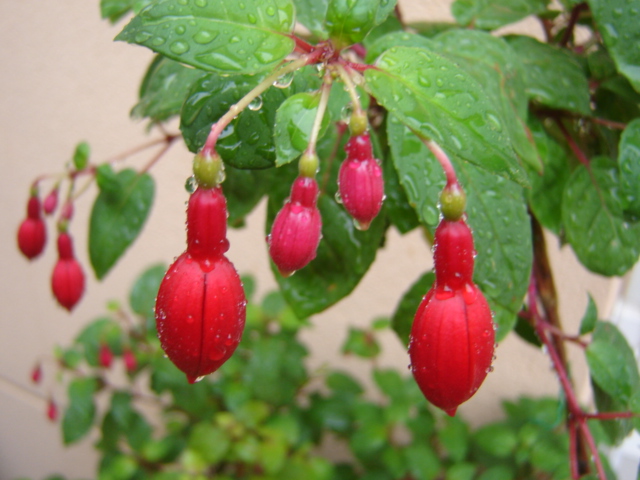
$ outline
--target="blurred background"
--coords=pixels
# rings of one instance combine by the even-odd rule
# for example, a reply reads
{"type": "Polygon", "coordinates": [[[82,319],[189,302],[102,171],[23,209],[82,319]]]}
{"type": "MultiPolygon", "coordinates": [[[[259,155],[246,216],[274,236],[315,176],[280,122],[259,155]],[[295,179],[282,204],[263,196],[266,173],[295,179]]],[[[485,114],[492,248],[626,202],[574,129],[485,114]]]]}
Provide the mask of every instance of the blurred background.
{"type": "MultiPolygon", "coordinates": [[[[77,204],[71,232],[89,280],[84,298],[71,315],[57,306],[50,291],[49,279],[56,257],[53,228],[50,223],[48,250],[34,263],[27,262],[17,251],[15,234],[25,212],[29,186],[37,175],[58,172],[71,157],[76,143],[84,139],[91,145],[92,161],[100,162],[158,136],[129,118],[129,111],[136,101],[139,83],[153,55],[148,49],[111,41],[124,24],[113,27],[100,19],[98,0],[23,0],[19,2],[0,2],[0,148],[0,198],[2,215],[0,273],[0,480],[26,476],[36,479],[58,471],[69,477],[93,478],[97,457],[89,440],[68,449],[63,448],[58,424],[49,423],[44,412],[49,395],[63,403],[64,392],[32,385],[29,374],[37,361],[44,360],[44,375],[52,374],[51,353],[55,344],[67,345],[87,321],[100,315],[109,299],[125,299],[136,275],[152,263],[169,262],[184,249],[185,180],[190,174],[191,154],[179,143],[150,171],[156,182],[156,196],[151,215],[140,237],[102,282],[97,282],[90,271],[86,247],[88,215],[96,192],[90,188],[77,204]]],[[[386,246],[354,294],[312,320],[314,327],[303,335],[311,351],[310,366],[341,362],[342,366],[365,378],[360,362],[351,364],[338,354],[349,325],[367,326],[374,317],[391,315],[403,293],[431,263],[431,251],[417,230],[403,237],[390,229],[386,246]]],[[[560,249],[555,238],[549,237],[560,296],[560,310],[568,331],[575,331],[587,305],[587,291],[594,297],[602,317],[614,319],[639,347],[640,272],[623,281],[598,277],[582,269],[568,248],[560,249]]],[[[495,368],[478,394],[458,411],[474,425],[500,416],[500,399],[529,395],[557,394],[558,386],[547,357],[512,334],[498,347],[495,368]]],[[[267,259],[264,226],[265,207],[263,203],[247,220],[246,228],[231,231],[229,256],[240,273],[251,273],[257,278],[258,296],[276,286],[267,259]]],[[[450,20],[448,0],[399,1],[406,22],[450,20]]],[[[397,338],[390,333],[384,339],[382,364],[407,370],[408,356],[397,338]]],[[[574,373],[582,401],[589,402],[588,383],[579,351],[569,350],[575,359],[574,373]]],[[[523,22],[512,28],[537,34],[536,22],[523,22]]],[[[127,165],[138,166],[145,164],[150,154],[128,158],[127,165]]],[[[167,130],[177,132],[176,123],[167,130]]]]}

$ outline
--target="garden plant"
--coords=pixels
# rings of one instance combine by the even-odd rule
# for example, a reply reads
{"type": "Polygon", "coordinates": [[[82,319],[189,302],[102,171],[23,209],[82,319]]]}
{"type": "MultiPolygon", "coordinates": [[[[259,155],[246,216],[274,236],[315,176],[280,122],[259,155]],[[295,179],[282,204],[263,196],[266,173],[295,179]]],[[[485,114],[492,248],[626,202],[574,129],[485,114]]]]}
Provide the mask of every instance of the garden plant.
{"type": "MultiPolygon", "coordinates": [[[[572,248],[584,268],[604,276],[622,276],[636,264],[640,249],[640,0],[455,0],[451,6],[455,23],[415,23],[393,0],[101,0],[102,17],[123,27],[116,40],[147,47],[156,53],[142,81],[132,116],[147,120],[153,140],[135,151],[157,148],[140,171],[92,158],[88,143],[81,142],[59,173],[38,175],[30,187],[25,220],[18,226],[18,248],[31,261],[54,242],[59,256],[50,280],[55,300],[69,312],[81,301],[89,271],[102,280],[134,241],[145,241],[143,227],[154,201],[153,167],[180,140],[193,154],[193,175],[187,180],[186,247],[170,264],[151,267],[134,282],[128,304],[110,303],[107,314],[85,326],[71,346],[56,349],[58,379],[69,386],[64,412],[52,398],[46,414],[60,422],[64,441],[71,444],[98,430],[99,479],[415,479],[614,478],[600,448],[617,444],[640,425],[640,380],[636,358],[625,338],[612,323],[600,319],[591,299],[578,331],[566,331],[559,316],[556,283],[550,266],[544,230],[572,248]],[[433,247],[434,269],[417,278],[388,319],[378,319],[367,329],[350,328],[343,351],[373,361],[373,381],[384,397],[382,404],[368,398],[359,382],[341,370],[307,371],[306,349],[297,336],[320,313],[351,293],[372,264],[390,228],[403,234],[418,228],[433,247]],[[504,402],[506,419],[472,431],[456,414],[459,405],[471,400],[492,368],[495,345],[511,333],[545,350],[559,381],[559,398],[504,402]],[[279,290],[260,300],[253,298],[253,278],[240,276],[228,258],[227,227],[236,228],[266,196],[268,213],[264,236],[254,241],[269,254],[279,290]],[[94,182],[99,187],[89,218],[89,265],[80,265],[73,251],[74,209],[94,182]],[[378,332],[390,327],[408,348],[408,374],[376,366],[378,332]],[[591,380],[593,405],[578,401],[566,352],[567,341],[582,347],[591,380]],[[502,28],[529,16],[538,19],[545,38],[500,33],[502,28]],[[348,459],[330,459],[318,448],[330,441],[348,445],[348,459]],[[179,133],[166,126],[178,117],[179,133]]],[[[37,364],[31,378],[46,382],[37,364]]]]}

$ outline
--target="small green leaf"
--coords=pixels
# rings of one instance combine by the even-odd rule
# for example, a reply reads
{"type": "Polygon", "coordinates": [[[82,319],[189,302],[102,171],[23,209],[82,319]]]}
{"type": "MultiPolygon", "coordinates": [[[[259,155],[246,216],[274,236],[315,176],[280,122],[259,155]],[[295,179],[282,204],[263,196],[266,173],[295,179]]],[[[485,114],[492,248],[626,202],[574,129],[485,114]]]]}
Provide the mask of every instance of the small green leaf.
{"type": "Polygon", "coordinates": [[[620,185],[625,202],[625,213],[629,213],[636,219],[640,218],[640,119],[636,119],[628,124],[621,136],[619,147],[619,156],[618,160],[620,173],[620,185]]]}
{"type": "Polygon", "coordinates": [[[97,278],[102,279],[124,253],[139,234],[149,213],[153,200],[155,187],[153,179],[146,173],[140,174],[130,169],[120,171],[117,175],[118,190],[116,195],[106,190],[101,190],[94,203],[91,214],[89,230],[89,255],[91,263],[97,278]]]}
{"type": "Polygon", "coordinates": [[[620,72],[627,77],[634,87],[636,91],[640,92],[640,50],[630,47],[636,45],[640,42],[640,32],[637,27],[637,19],[639,8],[637,2],[624,0],[587,0],[596,24],[607,48],[611,54],[620,72]]]}
{"type": "Polygon", "coordinates": [[[83,170],[87,165],[89,160],[90,152],[90,145],[86,142],[80,142],[76,147],[73,156],[73,163],[76,170],[83,170]]]}
{"type": "Polygon", "coordinates": [[[132,108],[131,115],[137,118],[148,118],[154,122],[163,122],[180,113],[183,104],[192,84],[206,73],[202,71],[186,67],[161,55],[157,55],[149,67],[141,86],[138,103],[132,108]]]}
{"type": "MultiPolygon", "coordinates": [[[[445,480],[471,480],[474,478],[477,468],[475,464],[469,463],[458,463],[453,465],[447,470],[445,480]]],[[[512,477],[507,477],[510,479],[512,477]]]]}
{"type": "Polygon", "coordinates": [[[599,387],[616,401],[629,407],[634,396],[640,393],[640,379],[634,354],[625,338],[612,323],[597,321],[592,339],[586,350],[586,356],[592,378],[599,387]]]}
{"type": "Polygon", "coordinates": [[[328,35],[324,22],[326,16],[329,0],[293,0],[296,7],[296,21],[300,23],[309,29],[309,31],[321,39],[326,39],[328,35]]]}
{"type": "Polygon", "coordinates": [[[338,371],[333,371],[327,376],[326,381],[327,387],[333,391],[335,395],[354,395],[356,396],[362,394],[364,391],[361,385],[351,376],[346,373],[338,371]]]}
{"type": "Polygon", "coordinates": [[[108,19],[112,24],[115,23],[131,11],[132,7],[136,0],[100,0],[101,17],[104,19],[108,19]]]}
{"type": "Polygon", "coordinates": [[[154,312],[155,300],[161,282],[167,269],[166,264],[159,264],[148,268],[137,278],[131,290],[129,298],[129,304],[134,312],[147,318],[154,318],[154,312]]]}
{"type": "Polygon", "coordinates": [[[208,1],[204,0],[159,0],[149,5],[134,18],[115,39],[145,46],[174,60],[204,70],[235,74],[244,73],[256,73],[272,69],[294,50],[295,43],[288,35],[292,30],[294,22],[294,6],[290,0],[246,0],[241,3],[231,0],[208,1]]]}
{"type": "Polygon", "coordinates": [[[429,445],[420,441],[415,441],[411,445],[407,446],[404,451],[406,462],[413,477],[422,480],[431,480],[436,478],[440,472],[440,463],[438,457],[429,445]]]}
{"type": "Polygon", "coordinates": [[[69,405],[64,414],[62,425],[63,440],[66,445],[79,441],[88,433],[93,423],[96,410],[93,397],[98,388],[98,381],[94,378],[76,378],[69,383],[68,391],[69,405]]]}
{"type": "Polygon", "coordinates": [[[376,25],[382,23],[395,6],[397,0],[329,0],[326,16],[326,25],[329,35],[339,48],[361,42],[376,25]]]}
{"type": "Polygon", "coordinates": [[[422,137],[434,140],[449,154],[454,154],[491,172],[519,182],[523,185],[528,185],[526,176],[516,157],[499,110],[491,103],[482,87],[473,77],[449,60],[425,48],[398,47],[388,50],[376,62],[378,68],[365,70],[366,86],[380,103],[403,123],[422,137]]]}
{"type": "Polygon", "coordinates": [[[435,281],[435,276],[433,272],[427,272],[418,279],[403,296],[397,306],[392,318],[392,327],[404,345],[408,345],[412,325],[415,314],[420,303],[435,281]]]}
{"type": "Polygon", "coordinates": [[[195,424],[189,436],[188,444],[189,448],[197,452],[206,462],[214,465],[221,461],[227,453],[231,445],[231,439],[227,431],[217,426],[205,421],[195,424]]]}
{"type": "Polygon", "coordinates": [[[590,98],[588,81],[582,66],[572,54],[565,50],[560,49],[527,36],[514,36],[508,38],[510,45],[514,48],[524,65],[523,70],[527,94],[529,98],[545,106],[587,115],[591,115],[590,98]]]}
{"type": "Polygon", "coordinates": [[[565,188],[562,207],[563,222],[566,230],[566,237],[582,264],[593,272],[608,276],[624,274],[635,264],[640,253],[640,224],[630,224],[623,217],[623,202],[618,185],[618,170],[616,165],[608,159],[600,157],[592,160],[589,169],[582,165],[574,171],[565,188]]]}
{"type": "MultiPolygon", "coordinates": [[[[320,97],[319,93],[301,93],[291,96],[282,103],[276,114],[274,135],[276,150],[276,167],[292,161],[301,155],[303,151],[307,148],[320,101],[320,97]]],[[[322,137],[329,124],[329,118],[326,114],[322,120],[319,137],[322,137]]]]}
{"type": "Polygon", "coordinates": [[[469,446],[469,427],[458,417],[450,417],[445,420],[445,426],[439,431],[439,439],[451,459],[455,463],[461,463],[466,457],[469,446]]]}
{"type": "Polygon", "coordinates": [[[74,341],[75,344],[81,346],[84,353],[84,358],[88,364],[95,367],[99,365],[99,349],[102,344],[107,344],[114,354],[120,354],[122,350],[122,328],[119,323],[109,318],[100,318],[88,324],[78,335],[74,341]]]}
{"type": "Polygon", "coordinates": [[[541,347],[542,343],[537,335],[535,330],[530,322],[518,316],[514,328],[514,332],[521,338],[531,344],[537,347],[541,347]]]}
{"type": "Polygon", "coordinates": [[[393,47],[397,47],[401,46],[410,47],[425,48],[429,49],[433,48],[433,44],[432,40],[421,35],[403,31],[397,31],[385,35],[376,40],[367,50],[365,61],[372,64],[382,53],[393,47]]]}
{"type": "Polygon", "coordinates": [[[459,23],[464,26],[472,24],[475,28],[487,30],[493,30],[505,25],[516,22],[528,16],[540,14],[546,10],[549,0],[500,0],[499,2],[483,0],[456,0],[451,7],[452,14],[459,23]]]}
{"type": "Polygon", "coordinates": [[[579,331],[580,335],[583,335],[592,332],[596,326],[596,323],[598,319],[598,314],[596,305],[591,295],[589,293],[588,298],[588,303],[586,311],[582,318],[579,331]]]}
{"type": "Polygon", "coordinates": [[[380,347],[376,339],[370,332],[354,327],[350,327],[348,333],[347,337],[342,347],[342,352],[345,354],[353,354],[363,358],[375,358],[380,352],[380,347]]]}
{"type": "Polygon", "coordinates": [[[379,389],[390,399],[396,399],[404,396],[405,384],[404,380],[400,375],[398,371],[393,369],[380,369],[376,368],[373,372],[373,379],[379,389]]]}
{"type": "Polygon", "coordinates": [[[478,447],[485,452],[493,456],[500,458],[507,458],[512,454],[517,445],[517,437],[516,432],[505,424],[499,423],[494,423],[482,427],[473,434],[473,440],[478,447]]]}

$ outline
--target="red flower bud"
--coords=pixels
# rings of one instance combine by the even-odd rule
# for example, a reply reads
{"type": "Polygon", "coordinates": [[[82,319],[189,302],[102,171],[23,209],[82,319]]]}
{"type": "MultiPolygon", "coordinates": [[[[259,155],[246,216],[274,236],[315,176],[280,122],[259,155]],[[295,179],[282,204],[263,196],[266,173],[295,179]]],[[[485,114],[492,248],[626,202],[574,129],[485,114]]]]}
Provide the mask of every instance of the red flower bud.
{"type": "Polygon", "coordinates": [[[267,239],[271,257],[281,274],[287,276],[304,267],[315,258],[321,235],[322,221],[316,203],[318,195],[318,187],[316,179],[300,176],[292,184],[291,195],[275,218],[270,234],[267,239]]]}
{"type": "Polygon", "coordinates": [[[432,403],[453,417],[458,406],[470,398],[477,390],[490,370],[494,351],[495,334],[491,311],[484,296],[472,280],[475,254],[472,234],[464,219],[452,221],[444,219],[437,228],[435,235],[435,251],[434,255],[436,279],[434,286],[424,297],[416,313],[411,333],[409,347],[412,373],[424,395],[432,403]]]}
{"type": "Polygon", "coordinates": [[[347,157],[341,166],[339,173],[339,194],[344,207],[357,222],[360,229],[366,230],[373,219],[379,214],[384,198],[384,188],[382,170],[377,160],[373,158],[370,139],[368,134],[351,137],[346,146],[347,157]]]}
{"type": "Polygon", "coordinates": [[[193,383],[203,376],[215,371],[232,355],[240,341],[245,323],[246,301],[241,281],[233,265],[223,254],[228,248],[226,237],[226,202],[219,187],[212,189],[197,189],[190,198],[187,214],[187,249],[169,268],[160,286],[156,302],[156,324],[162,348],[173,363],[185,373],[189,382],[193,383]]]}
{"type": "Polygon", "coordinates": [[[113,354],[108,344],[104,343],[101,343],[99,349],[99,353],[98,357],[99,365],[105,368],[110,368],[113,360],[113,354]]]}
{"type": "Polygon", "coordinates": [[[470,398],[477,390],[490,370],[494,351],[494,331],[491,311],[481,291],[474,285],[469,285],[464,289],[448,292],[439,291],[436,286],[427,293],[419,307],[412,328],[409,347],[412,373],[424,395],[433,404],[453,417],[458,406],[470,398]]]}
{"type": "Polygon", "coordinates": [[[57,187],[48,194],[44,201],[43,205],[43,209],[46,215],[50,215],[54,212],[57,207],[58,203],[58,193],[59,191],[57,187]]]}
{"type": "Polygon", "coordinates": [[[123,351],[123,355],[122,355],[125,367],[127,372],[131,373],[135,371],[137,367],[137,360],[134,354],[131,349],[127,348],[123,351]]]}
{"type": "Polygon", "coordinates": [[[475,253],[473,237],[470,229],[464,220],[451,221],[443,219],[436,229],[434,237],[434,260],[436,275],[436,283],[442,290],[458,290],[473,282],[474,261],[475,253]]]}
{"type": "Polygon", "coordinates": [[[39,198],[34,195],[29,198],[27,209],[27,217],[20,225],[17,236],[17,241],[20,251],[30,260],[41,254],[44,249],[46,241],[46,227],[41,215],[41,207],[39,198]]]}
{"type": "Polygon", "coordinates": [[[40,382],[42,378],[42,367],[40,363],[37,363],[32,370],[31,374],[31,378],[32,382],[36,384],[40,383],[40,382]]]}
{"type": "Polygon", "coordinates": [[[58,238],[58,246],[59,258],[54,268],[51,280],[52,291],[59,304],[68,310],[71,311],[80,299],[84,291],[84,286],[85,280],[83,271],[78,261],[74,258],[72,240],[68,233],[62,232],[58,238]]]}
{"type": "Polygon", "coordinates": [[[53,422],[57,420],[58,416],[58,410],[57,406],[55,402],[52,398],[49,398],[47,405],[47,409],[46,413],[49,420],[53,422]]]}

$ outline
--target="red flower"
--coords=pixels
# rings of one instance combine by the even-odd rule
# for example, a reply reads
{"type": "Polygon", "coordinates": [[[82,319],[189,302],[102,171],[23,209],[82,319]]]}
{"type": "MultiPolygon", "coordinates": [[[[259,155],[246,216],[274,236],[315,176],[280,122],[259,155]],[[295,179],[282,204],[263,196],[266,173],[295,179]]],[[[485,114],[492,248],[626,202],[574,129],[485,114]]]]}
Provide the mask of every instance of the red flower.
{"type": "Polygon", "coordinates": [[[232,355],[240,341],[244,327],[246,312],[246,301],[241,281],[233,265],[224,255],[229,246],[226,237],[226,203],[221,188],[210,189],[198,188],[191,196],[187,212],[187,250],[170,266],[160,286],[156,302],[156,324],[162,348],[173,363],[185,373],[189,382],[193,383],[203,376],[215,371],[232,355]]]}
{"type": "Polygon", "coordinates": [[[459,405],[469,399],[477,390],[490,370],[494,351],[495,334],[491,311],[483,294],[473,282],[474,256],[473,236],[464,219],[453,221],[443,219],[436,230],[434,255],[436,282],[423,299],[415,315],[410,338],[409,349],[412,373],[425,397],[433,404],[453,417],[459,405]]]}
{"type": "Polygon", "coordinates": [[[37,363],[32,370],[31,374],[31,378],[32,382],[36,384],[40,383],[40,382],[42,378],[42,367],[40,363],[37,363]]]}
{"type": "Polygon", "coordinates": [[[54,188],[45,198],[43,205],[43,208],[46,215],[50,215],[54,212],[57,207],[58,203],[58,192],[59,194],[58,188],[54,188]]]}
{"type": "Polygon", "coordinates": [[[318,194],[318,186],[315,179],[303,176],[299,176],[294,182],[291,189],[291,195],[275,218],[268,240],[269,254],[282,275],[287,276],[304,267],[315,258],[321,235],[322,223],[320,213],[316,205],[318,194]]]}
{"type": "Polygon", "coordinates": [[[79,262],[74,258],[72,239],[66,232],[61,232],[58,238],[58,246],[59,258],[54,268],[51,280],[52,291],[59,304],[68,310],[71,311],[80,299],[84,291],[85,277],[79,262]]]}
{"type": "Polygon", "coordinates": [[[30,260],[41,254],[44,249],[46,241],[46,227],[41,215],[41,206],[39,198],[34,195],[29,198],[27,209],[27,217],[20,225],[17,236],[17,241],[20,251],[30,260]]]}
{"type": "Polygon", "coordinates": [[[58,416],[58,408],[55,402],[52,398],[49,398],[47,405],[47,412],[46,410],[47,417],[50,421],[54,422],[57,420],[58,416]]]}
{"type": "Polygon", "coordinates": [[[110,368],[113,360],[113,354],[109,346],[105,343],[101,343],[99,349],[99,365],[105,368],[110,368]]]}
{"type": "Polygon", "coordinates": [[[137,367],[137,360],[134,354],[131,349],[127,348],[123,351],[123,355],[122,355],[125,367],[127,372],[131,373],[135,371],[137,367]]]}
{"type": "Polygon", "coordinates": [[[339,194],[344,207],[357,222],[360,229],[366,230],[374,218],[379,214],[384,198],[384,188],[382,170],[377,160],[373,157],[370,139],[368,134],[352,136],[346,145],[347,157],[341,166],[339,173],[339,194]]]}

